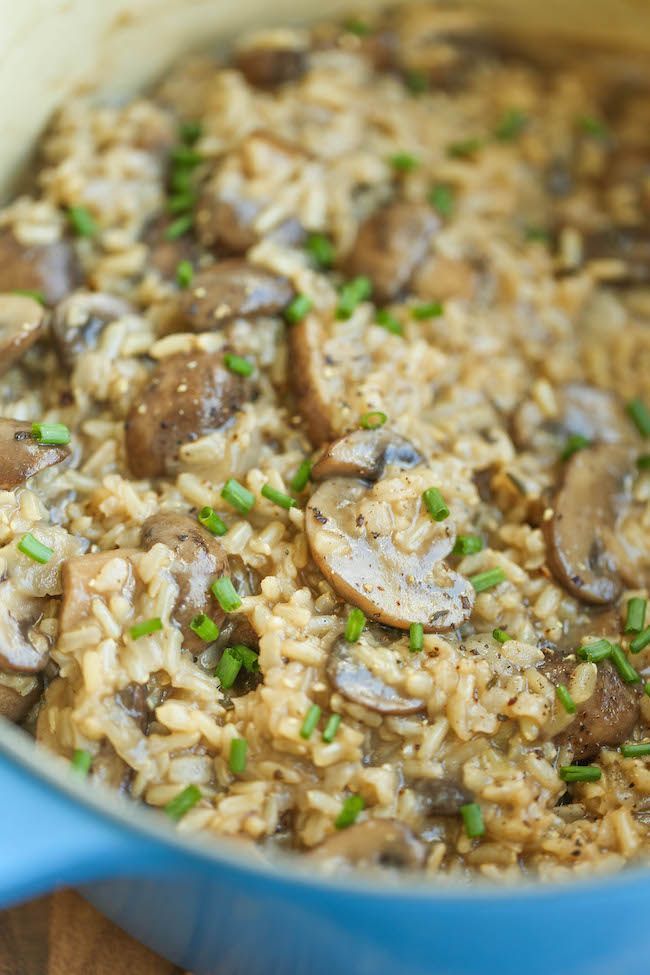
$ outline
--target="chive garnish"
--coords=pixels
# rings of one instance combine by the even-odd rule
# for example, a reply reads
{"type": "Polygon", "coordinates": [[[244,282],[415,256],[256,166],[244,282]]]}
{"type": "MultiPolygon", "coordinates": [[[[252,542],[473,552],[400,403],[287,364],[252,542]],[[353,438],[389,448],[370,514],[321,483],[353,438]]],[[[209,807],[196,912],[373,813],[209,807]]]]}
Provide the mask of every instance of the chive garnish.
{"type": "Polygon", "coordinates": [[[82,777],[86,777],[90,770],[92,763],[92,755],[90,751],[83,749],[75,749],[70,762],[72,769],[82,777]]]}
{"type": "Polygon", "coordinates": [[[492,636],[498,643],[503,644],[513,639],[505,630],[499,628],[495,628],[492,632],[492,636]]]}
{"type": "Polygon", "coordinates": [[[30,533],[26,533],[20,540],[17,545],[18,550],[31,559],[41,564],[46,564],[54,554],[54,550],[38,540],[35,536],[30,533]]]}
{"type": "Polygon", "coordinates": [[[560,767],[559,771],[559,775],[562,780],[566,782],[590,782],[600,780],[602,773],[601,769],[596,766],[591,766],[569,765],[560,767]]]}
{"type": "Polygon", "coordinates": [[[333,713],[328,720],[322,735],[322,740],[326,743],[331,743],[335,737],[342,719],[340,714],[333,713]]]}
{"type": "Polygon", "coordinates": [[[177,266],[176,271],[176,279],[179,286],[184,289],[188,287],[191,283],[194,275],[194,269],[190,261],[186,260],[181,260],[177,266]]]}
{"type": "Polygon", "coordinates": [[[241,658],[234,652],[234,648],[225,648],[215,670],[215,676],[219,682],[220,686],[223,690],[229,690],[233,685],[243,665],[241,658]]]}
{"type": "Polygon", "coordinates": [[[418,95],[423,93],[429,89],[429,79],[423,71],[414,69],[406,72],[404,76],[404,82],[409,91],[414,95],[418,95]]]}
{"type": "Polygon", "coordinates": [[[454,195],[452,187],[448,184],[440,183],[433,186],[428,195],[428,201],[440,216],[448,218],[453,213],[454,207],[454,195]]]}
{"type": "Polygon", "coordinates": [[[66,445],[70,443],[71,436],[69,428],[65,424],[59,423],[32,423],[32,437],[36,439],[39,443],[46,445],[66,445]]]}
{"type": "Polygon", "coordinates": [[[197,518],[200,524],[213,534],[217,536],[222,536],[226,534],[227,530],[227,526],[211,506],[205,506],[198,513],[197,518]]]}
{"type": "Polygon", "coordinates": [[[234,586],[229,576],[222,576],[214,581],[211,586],[211,591],[214,596],[225,613],[230,613],[235,611],[242,605],[242,601],[234,587],[234,586]]]}
{"type": "Polygon", "coordinates": [[[414,156],[405,152],[399,152],[390,156],[388,161],[394,170],[401,173],[410,172],[419,166],[419,160],[414,156]]]}
{"type": "Polygon", "coordinates": [[[185,214],[180,216],[169,224],[165,231],[164,236],[165,240],[174,240],[179,238],[189,231],[193,224],[193,218],[192,214],[185,214]]]}
{"type": "Polygon", "coordinates": [[[182,142],[189,146],[194,145],[202,135],[203,128],[201,122],[194,120],[189,120],[182,123],[179,127],[179,135],[182,142]]]}
{"type": "Polygon", "coordinates": [[[370,297],[372,293],[372,284],[369,278],[365,276],[359,276],[346,283],[340,289],[338,305],[336,311],[336,317],[340,320],[347,320],[361,303],[370,297]]]}
{"type": "Polygon", "coordinates": [[[612,644],[607,640],[603,638],[577,648],[576,652],[579,657],[590,662],[597,663],[610,657],[612,650],[612,644]]]}
{"type": "Polygon", "coordinates": [[[628,414],[636,426],[640,434],[644,437],[650,437],[650,410],[641,399],[635,398],[626,404],[626,409],[628,414]]]}
{"type": "Polygon", "coordinates": [[[596,117],[588,115],[582,115],[577,120],[578,125],[584,133],[599,139],[604,139],[608,138],[609,134],[608,130],[604,122],[596,117]]]}
{"type": "Polygon", "coordinates": [[[550,236],[549,232],[546,228],[536,225],[528,224],[524,229],[524,236],[526,240],[533,242],[548,243],[550,236]]]}
{"type": "Polygon", "coordinates": [[[618,644],[613,644],[610,658],[623,681],[627,683],[637,683],[642,679],[638,673],[630,663],[622,649],[618,644]]]}
{"type": "Polygon", "coordinates": [[[165,805],[164,810],[168,817],[174,821],[177,822],[199,802],[202,797],[201,792],[197,785],[192,784],[187,786],[165,805]]]}
{"type": "Polygon", "coordinates": [[[173,148],[170,154],[172,162],[175,167],[192,168],[197,167],[203,160],[203,156],[190,146],[180,145],[173,148]]]}
{"type": "Polygon", "coordinates": [[[633,597],[628,600],[627,607],[627,612],[625,628],[626,633],[630,632],[639,633],[644,629],[647,605],[647,599],[639,597],[633,597]]]}
{"type": "Polygon", "coordinates": [[[192,191],[187,191],[170,196],[167,202],[166,207],[168,212],[174,215],[180,214],[184,214],[192,210],[196,202],[196,196],[192,191]]]}
{"type": "Polygon", "coordinates": [[[403,335],[403,328],[401,323],[397,317],[392,314],[386,309],[380,309],[376,312],[375,321],[377,324],[391,333],[397,335],[403,335]]]}
{"type": "Polygon", "coordinates": [[[95,236],[98,232],[98,227],[92,215],[86,207],[80,205],[76,206],[70,206],[68,210],[68,218],[73,230],[77,236],[91,238],[95,236]]]}
{"type": "Polygon", "coordinates": [[[491,588],[505,581],[506,577],[505,573],[501,567],[496,567],[471,576],[469,580],[477,594],[491,588]]]}
{"type": "Polygon", "coordinates": [[[33,289],[12,289],[10,293],[12,294],[31,298],[42,305],[46,304],[45,296],[41,291],[33,289]]]}
{"type": "Polygon", "coordinates": [[[287,510],[296,506],[297,504],[296,500],[288,495],[274,488],[270,484],[265,484],[261,490],[261,495],[268,500],[282,508],[287,510]]]}
{"type": "Polygon", "coordinates": [[[354,794],[347,797],[344,801],[340,812],[334,822],[336,829],[343,829],[352,825],[365,807],[365,801],[360,795],[354,794]]]}
{"type": "Polygon", "coordinates": [[[232,655],[239,660],[245,670],[249,673],[255,673],[259,671],[259,660],[258,653],[248,646],[241,644],[237,644],[229,649],[232,655]]]}
{"type": "Polygon", "coordinates": [[[439,489],[434,486],[425,490],[422,495],[426,508],[433,519],[438,522],[443,521],[450,516],[450,511],[439,489]]]}
{"type": "Polygon", "coordinates": [[[296,294],[286,307],[284,311],[284,316],[286,321],[291,324],[296,324],[303,320],[309,312],[313,306],[311,298],[304,294],[296,294]]]}
{"type": "Polygon", "coordinates": [[[528,123],[528,118],[524,112],[516,108],[510,108],[502,117],[495,130],[495,137],[501,141],[510,141],[514,139],[522,133],[528,123]]]}
{"type": "Polygon", "coordinates": [[[591,440],[580,434],[573,434],[569,435],[561,452],[560,457],[562,461],[566,461],[572,457],[577,452],[591,445],[591,440]]]}
{"type": "Polygon", "coordinates": [[[460,808],[460,812],[463,820],[466,833],[469,838],[479,838],[485,834],[485,826],[481,808],[476,802],[463,804],[460,808]]]}
{"type": "Polygon", "coordinates": [[[146,635],[162,630],[163,626],[162,620],[159,618],[152,618],[135,624],[130,628],[129,633],[131,639],[136,640],[146,635]]]}
{"type": "Polygon", "coordinates": [[[630,651],[634,654],[641,652],[647,646],[650,644],[650,626],[646,627],[640,634],[631,641],[630,646],[630,651]]]}
{"type": "Polygon", "coordinates": [[[636,463],[637,469],[641,471],[645,471],[650,470],[650,454],[645,454],[638,457],[636,463]]]}
{"type": "Polygon", "coordinates": [[[435,301],[419,305],[412,308],[411,311],[412,317],[417,320],[424,320],[441,316],[444,312],[444,306],[439,302],[435,301]]]}
{"type": "Polygon", "coordinates": [[[640,757],[650,755],[650,742],[644,742],[642,743],[631,743],[622,745],[620,748],[622,755],[627,758],[640,757]]]}
{"type": "Polygon", "coordinates": [[[349,642],[357,642],[366,625],[366,618],[364,614],[360,609],[355,607],[350,612],[347,619],[344,634],[345,640],[349,642]]]}
{"type": "Polygon", "coordinates": [[[372,33],[372,29],[368,23],[358,18],[350,18],[344,22],[344,28],[348,33],[352,33],[360,37],[366,36],[372,33]]]}
{"type": "Polygon", "coordinates": [[[255,370],[254,364],[244,357],[227,352],[224,356],[224,363],[229,371],[244,377],[249,377],[255,370]]]}
{"type": "Polygon", "coordinates": [[[248,743],[246,739],[240,738],[236,738],[231,741],[229,761],[229,765],[230,769],[233,774],[241,774],[246,770],[247,761],[248,743]]]}
{"type": "Polygon", "coordinates": [[[419,622],[410,623],[409,632],[409,648],[412,653],[419,652],[423,649],[424,631],[423,624],[419,622]]]}
{"type": "Polygon", "coordinates": [[[307,740],[311,737],[320,719],[321,713],[321,709],[318,705],[312,704],[308,710],[303,722],[300,732],[301,737],[307,740]]]}
{"type": "Polygon", "coordinates": [[[230,478],[226,483],[221,492],[221,497],[236,510],[243,515],[248,514],[254,505],[254,495],[246,488],[234,479],[230,478]]]}
{"type": "Polygon", "coordinates": [[[290,482],[291,489],[296,492],[301,492],[305,488],[311,477],[312,464],[309,459],[304,459],[299,466],[296,472],[290,482]]]}
{"type": "Polygon", "coordinates": [[[576,710],[576,705],[566,685],[560,683],[555,689],[557,697],[564,709],[569,714],[575,714],[576,710]]]}
{"type": "Polygon", "coordinates": [[[457,555],[464,556],[481,552],[484,546],[483,540],[480,536],[474,535],[468,535],[461,534],[457,538],[451,553],[457,555]]]}
{"type": "Polygon", "coordinates": [[[361,428],[371,430],[377,429],[385,424],[388,418],[386,414],[381,411],[370,411],[365,413],[360,417],[359,424],[361,428]]]}
{"type": "Polygon", "coordinates": [[[325,235],[321,233],[314,233],[309,235],[306,242],[305,249],[318,269],[327,269],[332,267],[335,257],[335,252],[334,247],[330,239],[325,235]]]}
{"type": "Polygon", "coordinates": [[[206,642],[213,642],[219,637],[219,628],[211,618],[204,614],[198,614],[190,621],[190,628],[198,637],[206,642]]]}
{"type": "Polygon", "coordinates": [[[474,137],[452,143],[447,147],[447,153],[451,158],[460,159],[467,159],[475,156],[483,144],[481,139],[474,137]]]}

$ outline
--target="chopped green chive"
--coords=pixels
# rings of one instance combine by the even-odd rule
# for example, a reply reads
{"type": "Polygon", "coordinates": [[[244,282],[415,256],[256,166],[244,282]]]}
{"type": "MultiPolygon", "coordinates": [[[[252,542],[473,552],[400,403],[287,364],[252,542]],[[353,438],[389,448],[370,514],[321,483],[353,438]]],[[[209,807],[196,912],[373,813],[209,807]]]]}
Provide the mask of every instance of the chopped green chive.
{"type": "Polygon", "coordinates": [[[242,601],[234,587],[230,577],[226,576],[222,576],[212,583],[211,590],[214,596],[225,613],[230,613],[235,611],[242,605],[242,601]]]}
{"type": "Polygon", "coordinates": [[[348,320],[361,302],[371,297],[372,291],[372,285],[370,279],[365,276],[359,276],[346,283],[340,288],[339,299],[336,311],[336,317],[340,320],[348,320]]]}
{"type": "Polygon", "coordinates": [[[633,743],[622,745],[620,748],[622,755],[627,758],[640,757],[650,755],[650,742],[644,742],[642,743],[633,743]]]}
{"type": "Polygon", "coordinates": [[[229,761],[229,765],[230,769],[233,774],[241,774],[246,770],[247,761],[248,743],[246,739],[240,738],[236,738],[231,741],[229,761]]]}
{"type": "Polygon", "coordinates": [[[92,763],[92,755],[88,750],[82,749],[75,749],[71,759],[71,768],[82,777],[86,777],[90,770],[92,763]]]}
{"type": "Polygon", "coordinates": [[[327,269],[332,267],[335,257],[335,249],[330,239],[325,235],[321,233],[312,233],[307,239],[305,246],[307,252],[318,269],[327,269]]]}
{"type": "Polygon", "coordinates": [[[647,607],[647,600],[640,597],[632,597],[627,604],[627,614],[625,628],[626,633],[631,632],[638,633],[642,631],[644,627],[647,607]]]}
{"type": "Polygon", "coordinates": [[[257,652],[248,646],[242,644],[238,644],[233,647],[229,648],[231,652],[241,663],[245,670],[249,673],[257,673],[259,670],[259,657],[257,652]]]}
{"type": "Polygon", "coordinates": [[[591,782],[600,780],[602,773],[601,769],[596,766],[591,766],[569,765],[560,767],[559,771],[559,775],[562,780],[566,782],[591,782]]]}
{"type": "Polygon", "coordinates": [[[425,72],[414,69],[406,72],[404,78],[404,82],[409,91],[414,95],[418,95],[426,92],[429,88],[429,79],[425,72]]]}
{"type": "Polygon", "coordinates": [[[439,302],[435,301],[413,307],[411,310],[412,317],[417,320],[424,320],[436,317],[440,317],[444,312],[444,306],[439,302]]]}
{"type": "Polygon", "coordinates": [[[130,628],[129,633],[131,639],[135,640],[163,629],[163,624],[161,618],[152,618],[147,620],[141,621],[130,628]]]}
{"type": "Polygon", "coordinates": [[[267,483],[261,488],[261,495],[268,500],[282,508],[287,510],[296,506],[297,504],[296,500],[283,492],[277,490],[267,483]]]}
{"type": "Polygon", "coordinates": [[[380,411],[370,411],[361,415],[359,422],[360,427],[364,429],[373,430],[382,426],[386,423],[388,418],[386,414],[380,411]]]}
{"type": "Polygon", "coordinates": [[[644,686],[644,693],[648,696],[650,697],[650,683],[646,683],[644,686]]]}
{"type": "Polygon", "coordinates": [[[358,18],[350,18],[344,22],[344,28],[348,33],[352,33],[360,37],[364,37],[372,33],[372,29],[368,23],[358,18]]]}
{"type": "Polygon", "coordinates": [[[314,704],[310,706],[304,719],[300,732],[301,737],[307,740],[311,737],[320,719],[321,713],[321,708],[317,705],[314,704]]]}
{"type": "Polygon", "coordinates": [[[192,173],[190,169],[182,167],[175,167],[171,173],[170,178],[170,186],[175,194],[187,194],[193,192],[192,173]]]}
{"type": "Polygon", "coordinates": [[[577,648],[576,652],[579,657],[590,662],[597,663],[610,657],[612,650],[612,644],[607,640],[603,638],[584,645],[577,648]]]}
{"type": "Polygon", "coordinates": [[[171,154],[171,158],[172,162],[175,167],[192,168],[196,167],[203,161],[203,157],[194,149],[188,146],[181,146],[173,147],[171,154]]]}
{"type": "Polygon", "coordinates": [[[449,145],[447,149],[447,153],[451,158],[462,159],[472,158],[479,150],[483,144],[482,140],[478,138],[468,138],[468,139],[455,142],[449,145]]]}
{"type": "Polygon", "coordinates": [[[14,289],[10,292],[13,294],[31,298],[40,304],[45,306],[46,302],[43,292],[32,289],[14,289]]]}
{"type": "Polygon", "coordinates": [[[202,135],[203,128],[201,122],[194,120],[189,120],[182,123],[179,127],[179,133],[181,141],[185,144],[191,146],[195,144],[202,135]]]}
{"type": "Polygon", "coordinates": [[[645,437],[650,437],[650,410],[641,399],[637,398],[627,403],[626,410],[636,426],[640,434],[645,437]]]}
{"type": "Polygon", "coordinates": [[[230,478],[226,483],[221,492],[221,497],[236,510],[242,515],[248,514],[254,505],[254,495],[246,488],[234,479],[230,478]]]}
{"type": "Polygon", "coordinates": [[[243,665],[242,661],[238,655],[234,653],[234,648],[226,648],[223,653],[217,665],[215,672],[215,676],[218,680],[222,690],[229,690],[233,685],[243,665]]]}
{"type": "Polygon", "coordinates": [[[177,822],[199,802],[202,797],[201,792],[197,785],[192,784],[187,786],[165,805],[164,810],[168,817],[174,821],[177,822]]]}
{"type": "Polygon", "coordinates": [[[286,321],[291,324],[296,324],[303,320],[312,308],[313,304],[311,298],[304,294],[296,294],[286,307],[284,311],[284,316],[286,321]]]}
{"type": "Polygon", "coordinates": [[[206,642],[213,642],[219,637],[219,628],[213,620],[204,614],[198,614],[190,621],[190,628],[198,637],[206,642]]]}
{"type": "Polygon", "coordinates": [[[167,201],[167,211],[172,214],[184,214],[192,210],[196,202],[196,197],[193,192],[189,191],[176,194],[170,197],[167,201]]]}
{"type": "Polygon", "coordinates": [[[344,801],[340,812],[334,822],[336,829],[343,829],[353,825],[359,815],[365,807],[365,801],[360,795],[354,794],[347,797],[344,801]]]}
{"type": "Polygon", "coordinates": [[[446,218],[450,217],[454,209],[454,193],[452,187],[448,184],[441,183],[433,186],[428,195],[428,201],[432,207],[436,210],[439,215],[446,218]]]}
{"type": "Polygon", "coordinates": [[[165,240],[174,240],[179,238],[189,231],[193,224],[193,216],[190,214],[184,214],[169,224],[165,231],[164,236],[165,240]]]}
{"type": "Polygon", "coordinates": [[[82,206],[71,206],[68,210],[68,219],[76,235],[81,237],[92,238],[98,233],[98,227],[94,219],[88,209],[82,206]]]}
{"type": "Polygon", "coordinates": [[[479,593],[491,588],[505,581],[506,577],[505,573],[501,567],[495,567],[470,577],[470,581],[475,591],[479,593]]]}
{"type": "Polygon", "coordinates": [[[464,823],[466,833],[469,838],[478,838],[484,835],[485,831],[485,827],[481,808],[476,802],[463,804],[460,808],[460,812],[464,823]]]}
{"type": "Polygon", "coordinates": [[[499,628],[495,628],[492,633],[493,638],[500,644],[504,644],[509,641],[513,639],[505,630],[499,628]]]}
{"type": "Polygon", "coordinates": [[[569,459],[577,452],[591,445],[591,440],[580,434],[573,434],[569,435],[561,452],[560,456],[562,461],[565,461],[569,459]]]}
{"type": "Polygon", "coordinates": [[[67,445],[70,441],[71,437],[69,428],[65,424],[57,423],[32,423],[32,435],[40,444],[55,445],[67,445]]]}
{"type": "Polygon", "coordinates": [[[363,612],[358,608],[353,608],[350,612],[347,619],[344,634],[345,640],[352,643],[358,641],[366,625],[366,618],[363,612]]]}
{"type": "Polygon", "coordinates": [[[331,715],[327,722],[327,723],[322,735],[322,740],[326,743],[331,743],[336,735],[342,719],[340,715],[335,713],[331,715]]]}
{"type": "Polygon", "coordinates": [[[640,682],[641,678],[637,671],[633,668],[621,647],[613,643],[610,658],[623,681],[627,683],[636,683],[640,682]]]}
{"type": "Polygon", "coordinates": [[[194,274],[194,268],[189,260],[181,260],[177,266],[176,271],[176,278],[178,285],[182,288],[188,288],[192,281],[194,274]]]}
{"type": "Polygon", "coordinates": [[[631,641],[630,646],[630,651],[634,654],[641,652],[647,646],[650,644],[650,626],[646,627],[640,634],[631,641]]]}
{"type": "Polygon", "coordinates": [[[526,240],[534,242],[548,243],[550,236],[549,231],[543,227],[529,224],[524,229],[524,236],[526,240]]]}
{"type": "Polygon", "coordinates": [[[401,152],[390,156],[388,161],[394,170],[401,173],[410,172],[419,166],[419,160],[414,156],[405,152],[401,152]]]}
{"type": "Polygon", "coordinates": [[[638,457],[636,463],[637,469],[641,471],[646,471],[650,470],[650,454],[645,454],[638,457]]]}
{"type": "Polygon", "coordinates": [[[528,123],[528,118],[524,112],[516,108],[510,108],[503,116],[497,126],[494,133],[496,138],[501,141],[510,141],[514,139],[522,133],[528,123]]]}
{"type": "Polygon", "coordinates": [[[375,321],[377,324],[391,333],[397,335],[403,335],[403,328],[401,323],[398,318],[393,315],[386,309],[380,309],[376,312],[375,321]]]}
{"type": "Polygon", "coordinates": [[[483,540],[480,536],[474,535],[468,535],[461,534],[457,538],[451,553],[457,555],[464,556],[477,553],[483,550],[484,545],[483,540]]]}
{"type": "Polygon", "coordinates": [[[212,507],[206,506],[201,509],[197,516],[198,522],[214,535],[221,536],[225,535],[227,531],[227,526],[221,518],[217,514],[212,507]]]}
{"type": "Polygon", "coordinates": [[[599,139],[604,139],[608,138],[609,132],[604,122],[596,117],[587,115],[577,118],[578,127],[586,134],[599,139]]]}
{"type": "Polygon", "coordinates": [[[409,632],[409,648],[412,653],[419,652],[423,649],[424,632],[423,624],[418,622],[410,623],[409,632]]]}
{"type": "Polygon", "coordinates": [[[224,363],[229,371],[244,377],[247,377],[253,374],[255,368],[254,364],[244,357],[227,352],[224,356],[224,363]]]}
{"type": "Polygon", "coordinates": [[[557,697],[564,709],[569,714],[575,714],[576,710],[576,705],[566,685],[560,683],[555,689],[557,697]]]}
{"type": "Polygon", "coordinates": [[[53,549],[50,548],[41,542],[30,533],[26,533],[20,540],[17,545],[18,550],[31,559],[41,564],[45,564],[50,560],[54,553],[53,549]]]}
{"type": "Polygon", "coordinates": [[[308,458],[302,461],[290,482],[291,489],[296,492],[301,492],[305,488],[311,477],[312,463],[308,458]]]}
{"type": "Polygon", "coordinates": [[[433,519],[438,522],[443,521],[449,517],[450,511],[439,489],[432,487],[425,490],[422,495],[426,508],[433,519]]]}

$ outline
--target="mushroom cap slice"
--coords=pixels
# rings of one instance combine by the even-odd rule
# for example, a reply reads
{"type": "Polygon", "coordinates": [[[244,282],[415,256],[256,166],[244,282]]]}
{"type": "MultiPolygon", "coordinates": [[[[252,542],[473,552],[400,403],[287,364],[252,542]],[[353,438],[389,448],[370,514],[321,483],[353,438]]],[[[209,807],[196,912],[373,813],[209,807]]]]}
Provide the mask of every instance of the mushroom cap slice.
{"type": "Polygon", "coordinates": [[[424,461],[422,456],[410,441],[385,426],[374,430],[360,429],[340,438],[329,445],[314,465],[311,474],[312,480],[317,481],[339,476],[348,477],[358,477],[368,481],[377,481],[382,475],[386,466],[393,465],[406,469],[416,466],[424,461]]]}
{"type": "Polygon", "coordinates": [[[47,326],[47,313],[40,303],[31,297],[14,294],[0,294],[0,375],[21,359],[26,351],[45,333],[47,326]]]}
{"type": "Polygon", "coordinates": [[[39,635],[38,645],[34,643],[30,632],[42,615],[43,599],[21,595],[7,579],[0,584],[0,669],[22,673],[35,673],[43,669],[48,664],[49,648],[46,638],[39,635]]]}
{"type": "Polygon", "coordinates": [[[283,84],[298,80],[306,73],[308,66],[308,56],[305,50],[297,47],[256,45],[244,48],[235,53],[234,67],[241,71],[249,85],[264,89],[271,89],[283,84]]]}
{"type": "Polygon", "coordinates": [[[405,696],[370,670],[360,657],[360,650],[372,638],[367,634],[362,634],[362,647],[350,643],[343,637],[337,638],[331,648],[327,663],[327,672],[333,686],[348,700],[381,714],[390,715],[406,715],[420,712],[425,709],[425,702],[420,699],[405,696]]]}
{"type": "Polygon", "coordinates": [[[585,261],[603,260],[621,263],[617,272],[612,266],[612,272],[608,279],[609,283],[624,285],[650,283],[650,233],[645,225],[635,226],[618,226],[583,234],[583,254],[585,261]]]}
{"type": "Polygon", "coordinates": [[[622,551],[616,536],[617,522],[628,500],[626,496],[626,478],[633,469],[636,451],[628,446],[613,444],[604,444],[576,452],[565,466],[563,481],[555,496],[552,517],[543,523],[549,567],[558,580],[571,594],[588,603],[607,604],[616,599],[622,588],[621,577],[622,551]]]}
{"type": "Polygon", "coordinates": [[[290,328],[288,332],[288,343],[291,366],[290,372],[292,384],[298,407],[306,427],[309,438],[315,447],[334,439],[338,432],[332,424],[331,415],[331,395],[327,385],[325,364],[322,351],[323,341],[323,331],[319,321],[314,315],[308,315],[301,321],[290,328]]]}
{"type": "Polygon", "coordinates": [[[430,816],[457,816],[462,805],[472,802],[474,798],[474,794],[452,778],[432,779],[418,778],[406,784],[416,793],[420,801],[420,805],[425,815],[430,816]]]}
{"type": "Polygon", "coordinates": [[[69,456],[71,450],[66,446],[40,444],[32,436],[31,423],[4,418],[0,418],[0,490],[12,490],[40,471],[61,462],[69,456]]]}
{"type": "Polygon", "coordinates": [[[442,560],[451,552],[456,535],[449,521],[431,525],[433,536],[417,550],[408,552],[398,548],[390,533],[382,534],[370,529],[361,509],[368,488],[361,481],[344,478],[334,478],[323,483],[312,496],[306,510],[306,533],[312,556],[329,583],[344,600],[362,609],[367,616],[385,625],[407,630],[412,622],[421,622],[427,632],[457,627],[469,617],[474,601],[474,591],[469,581],[446,566],[442,560]]]}
{"type": "Polygon", "coordinates": [[[124,299],[108,294],[86,291],[78,291],[69,295],[55,307],[52,313],[50,326],[54,343],[60,358],[63,363],[69,366],[73,365],[77,357],[87,349],[94,347],[104,327],[111,322],[133,311],[133,306],[124,299]]]}
{"type": "Polygon", "coordinates": [[[5,684],[0,680],[0,715],[8,720],[16,723],[22,721],[27,715],[40,696],[42,688],[40,682],[24,695],[12,687],[5,684]]]}
{"type": "Polygon", "coordinates": [[[126,451],[131,472],[136,478],[156,477],[174,473],[180,466],[179,451],[182,446],[223,427],[248,398],[251,383],[224,368],[221,355],[208,353],[174,355],[162,361],[154,371],[143,391],[135,396],[128,414],[125,427],[126,451]]]}
{"type": "Polygon", "coordinates": [[[378,867],[394,867],[402,869],[415,869],[423,867],[426,856],[426,847],[404,823],[394,819],[376,818],[355,824],[330,836],[311,852],[311,858],[319,861],[332,860],[341,860],[357,866],[378,867]]]}
{"type": "Polygon", "coordinates": [[[75,287],[81,276],[80,268],[73,248],[69,241],[61,240],[43,245],[22,245],[10,230],[0,231],[0,292],[9,292],[17,290],[42,292],[46,304],[52,305],[61,300],[75,287]]]}
{"type": "Polygon", "coordinates": [[[210,594],[210,585],[213,580],[229,573],[228,558],[219,541],[188,515],[175,512],[160,512],[145,520],[142,530],[142,544],[146,551],[158,543],[162,543],[174,553],[174,561],[170,567],[179,590],[173,613],[175,619],[183,633],[183,645],[192,652],[197,652],[205,648],[205,642],[191,630],[190,623],[197,614],[206,613],[220,626],[225,616],[210,594]]]}
{"type": "Polygon", "coordinates": [[[191,286],[179,298],[179,312],[186,326],[197,332],[218,330],[238,317],[253,318],[262,315],[275,315],[282,311],[293,296],[293,289],[285,277],[241,260],[233,259],[220,262],[194,276],[191,286]]]}

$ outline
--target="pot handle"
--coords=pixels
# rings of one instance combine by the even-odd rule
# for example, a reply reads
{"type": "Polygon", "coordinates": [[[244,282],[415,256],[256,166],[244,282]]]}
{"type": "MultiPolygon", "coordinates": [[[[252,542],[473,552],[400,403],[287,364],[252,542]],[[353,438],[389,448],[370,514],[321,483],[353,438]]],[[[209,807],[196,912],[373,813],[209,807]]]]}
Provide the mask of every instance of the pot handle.
{"type": "Polygon", "coordinates": [[[153,842],[123,827],[89,807],[75,801],[73,796],[51,784],[7,753],[0,755],[0,909],[37,896],[61,886],[69,886],[122,873],[143,864],[151,853],[153,842]]]}

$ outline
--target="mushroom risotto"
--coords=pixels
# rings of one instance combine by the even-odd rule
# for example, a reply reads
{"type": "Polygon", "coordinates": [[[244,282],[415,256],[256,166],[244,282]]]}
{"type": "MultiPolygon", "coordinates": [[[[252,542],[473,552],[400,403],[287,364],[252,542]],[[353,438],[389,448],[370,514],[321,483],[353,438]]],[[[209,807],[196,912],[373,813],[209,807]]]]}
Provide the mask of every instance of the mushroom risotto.
{"type": "Polygon", "coordinates": [[[301,29],[261,31],[241,39],[227,57],[195,56],[176,66],[150,95],[121,104],[67,103],[42,139],[32,191],[0,211],[0,711],[84,774],[167,814],[180,828],[301,852],[325,870],[348,865],[419,869],[431,876],[552,877],[618,868],[650,851],[650,275],[650,97],[642,74],[607,57],[527,54],[460,9],[424,6],[301,29]]]}

